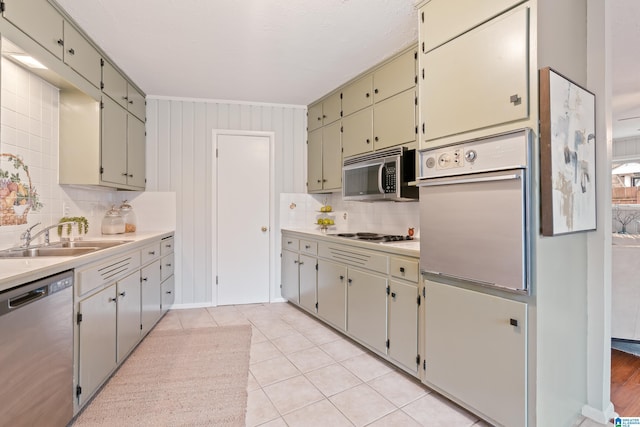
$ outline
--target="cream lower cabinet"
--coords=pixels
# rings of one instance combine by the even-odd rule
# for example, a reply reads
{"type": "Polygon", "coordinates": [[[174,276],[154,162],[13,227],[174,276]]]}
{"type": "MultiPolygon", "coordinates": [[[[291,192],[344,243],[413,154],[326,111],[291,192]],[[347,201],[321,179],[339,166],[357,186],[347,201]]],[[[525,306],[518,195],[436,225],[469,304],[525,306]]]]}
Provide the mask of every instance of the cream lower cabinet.
{"type": "Polygon", "coordinates": [[[161,304],[162,306],[161,279],[161,261],[157,259],[150,264],[144,267],[140,270],[139,287],[141,290],[141,301],[142,311],[141,316],[142,334],[146,335],[162,316],[161,304]]]}
{"type": "Polygon", "coordinates": [[[418,378],[420,361],[418,325],[421,301],[418,297],[418,258],[346,245],[322,239],[312,241],[303,233],[293,233],[284,231],[282,243],[282,294],[284,298],[308,311],[326,323],[362,344],[405,371],[418,378]]]}
{"type": "Polygon", "coordinates": [[[141,298],[140,281],[140,272],[136,272],[119,281],[116,283],[117,297],[117,363],[121,363],[140,340],[141,334],[140,322],[141,314],[141,307],[140,302],[141,298]]]}
{"type": "Polygon", "coordinates": [[[76,396],[80,405],[84,404],[93,394],[116,367],[117,317],[117,298],[116,285],[114,284],[107,288],[78,303],[79,316],[78,339],[80,359],[78,365],[79,370],[76,388],[76,396]]]}
{"type": "Polygon", "coordinates": [[[164,314],[174,304],[175,298],[175,278],[174,273],[175,269],[174,256],[174,237],[167,237],[162,240],[161,245],[161,279],[160,290],[161,294],[160,301],[160,306],[161,314],[164,314]]]}
{"type": "Polygon", "coordinates": [[[347,331],[355,338],[382,353],[386,352],[387,334],[387,277],[353,268],[348,268],[347,277],[347,331]]]}
{"type": "Polygon", "coordinates": [[[527,304],[491,295],[425,280],[425,368],[424,382],[429,386],[445,393],[484,415],[491,424],[509,426],[526,426],[527,378],[527,354],[526,350],[527,322],[527,304]]]}
{"type": "Polygon", "coordinates": [[[346,295],[347,267],[339,263],[322,259],[318,259],[318,264],[317,287],[317,310],[318,316],[340,330],[346,331],[346,295]]]}

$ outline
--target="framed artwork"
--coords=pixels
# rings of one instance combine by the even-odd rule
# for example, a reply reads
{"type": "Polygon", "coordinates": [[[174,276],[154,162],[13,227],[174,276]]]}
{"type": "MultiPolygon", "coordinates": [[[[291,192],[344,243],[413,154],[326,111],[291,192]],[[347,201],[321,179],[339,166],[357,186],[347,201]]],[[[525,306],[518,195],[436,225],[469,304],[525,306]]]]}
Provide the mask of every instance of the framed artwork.
{"type": "Polygon", "coordinates": [[[550,68],[540,69],[540,141],[541,231],[543,236],[552,236],[596,229],[595,122],[595,95],[550,68]]]}

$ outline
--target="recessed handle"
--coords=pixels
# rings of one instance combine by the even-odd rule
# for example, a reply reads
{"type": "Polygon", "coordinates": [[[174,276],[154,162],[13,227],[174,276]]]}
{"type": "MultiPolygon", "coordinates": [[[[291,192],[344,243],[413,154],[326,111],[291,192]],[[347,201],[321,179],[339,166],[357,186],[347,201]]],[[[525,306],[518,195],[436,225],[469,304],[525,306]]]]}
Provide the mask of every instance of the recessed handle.
{"type": "Polygon", "coordinates": [[[510,317],[510,322],[509,322],[511,326],[518,327],[518,323],[519,323],[517,319],[511,318],[510,317]]]}
{"type": "Polygon", "coordinates": [[[400,267],[400,272],[403,273],[405,272],[405,268],[404,267],[400,267]]]}

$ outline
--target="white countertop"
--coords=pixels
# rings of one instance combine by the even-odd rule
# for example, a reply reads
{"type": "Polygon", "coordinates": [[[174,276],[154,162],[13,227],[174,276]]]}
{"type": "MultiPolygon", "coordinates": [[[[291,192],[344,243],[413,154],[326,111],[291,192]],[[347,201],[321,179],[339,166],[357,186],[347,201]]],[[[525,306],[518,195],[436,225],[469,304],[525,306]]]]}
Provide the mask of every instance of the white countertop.
{"type": "Polygon", "coordinates": [[[172,235],[174,230],[140,232],[105,236],[89,237],[85,240],[102,240],[106,241],[113,240],[125,240],[130,242],[117,246],[103,249],[83,255],[66,257],[5,258],[0,258],[0,292],[31,281],[97,261],[103,258],[143,247],[151,241],[172,235]]]}
{"type": "Polygon", "coordinates": [[[363,240],[338,237],[331,234],[344,233],[350,233],[350,231],[330,231],[326,232],[318,229],[309,229],[283,228],[281,232],[290,232],[308,236],[311,238],[319,239],[325,241],[359,247],[401,255],[409,256],[419,258],[420,254],[420,240],[388,242],[375,242],[363,240]]]}

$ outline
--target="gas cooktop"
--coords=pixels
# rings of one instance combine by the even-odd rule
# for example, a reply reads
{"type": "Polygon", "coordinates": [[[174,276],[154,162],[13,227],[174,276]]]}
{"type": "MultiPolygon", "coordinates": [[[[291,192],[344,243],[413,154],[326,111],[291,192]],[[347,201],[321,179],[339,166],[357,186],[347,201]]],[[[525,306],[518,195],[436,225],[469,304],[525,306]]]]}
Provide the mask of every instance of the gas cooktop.
{"type": "Polygon", "coordinates": [[[413,240],[412,236],[382,234],[369,232],[358,232],[354,233],[343,233],[329,234],[332,236],[350,239],[377,242],[392,242],[409,240],[413,240]]]}

